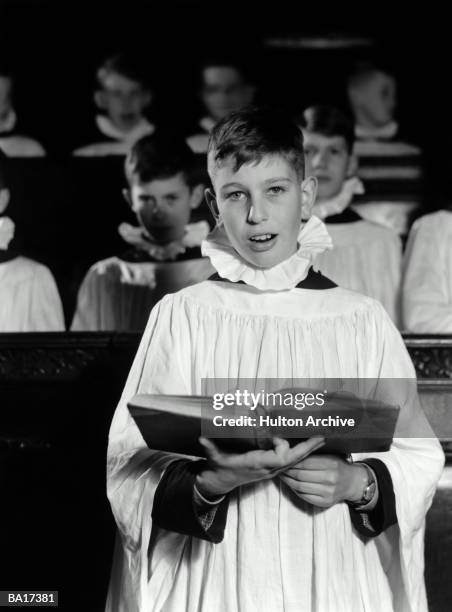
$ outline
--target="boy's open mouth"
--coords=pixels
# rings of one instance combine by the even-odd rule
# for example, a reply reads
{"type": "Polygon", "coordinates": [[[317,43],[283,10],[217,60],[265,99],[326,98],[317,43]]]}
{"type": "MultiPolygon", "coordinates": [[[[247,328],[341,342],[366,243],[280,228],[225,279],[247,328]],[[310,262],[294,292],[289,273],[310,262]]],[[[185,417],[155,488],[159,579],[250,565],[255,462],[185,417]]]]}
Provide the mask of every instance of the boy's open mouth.
{"type": "Polygon", "coordinates": [[[274,244],[278,234],[266,233],[261,234],[257,234],[250,236],[249,241],[253,250],[258,250],[258,251],[270,249],[274,244]]]}

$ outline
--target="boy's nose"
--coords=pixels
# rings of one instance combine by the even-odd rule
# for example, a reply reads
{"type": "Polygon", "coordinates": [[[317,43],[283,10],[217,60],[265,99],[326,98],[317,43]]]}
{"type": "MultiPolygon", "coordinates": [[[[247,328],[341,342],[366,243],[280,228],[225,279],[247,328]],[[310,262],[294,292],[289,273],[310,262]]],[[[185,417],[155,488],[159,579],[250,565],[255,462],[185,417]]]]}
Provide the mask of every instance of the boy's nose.
{"type": "Polygon", "coordinates": [[[147,207],[146,207],[149,214],[154,215],[152,216],[157,215],[161,213],[163,209],[163,202],[156,200],[158,199],[154,199],[148,203],[147,207]]]}
{"type": "Polygon", "coordinates": [[[314,168],[319,169],[323,169],[327,168],[328,164],[328,156],[326,153],[320,152],[313,157],[312,164],[314,168]]]}
{"type": "Polygon", "coordinates": [[[248,215],[248,222],[253,224],[257,224],[262,222],[268,219],[268,212],[266,207],[264,203],[260,201],[253,201],[251,204],[248,215]]]}

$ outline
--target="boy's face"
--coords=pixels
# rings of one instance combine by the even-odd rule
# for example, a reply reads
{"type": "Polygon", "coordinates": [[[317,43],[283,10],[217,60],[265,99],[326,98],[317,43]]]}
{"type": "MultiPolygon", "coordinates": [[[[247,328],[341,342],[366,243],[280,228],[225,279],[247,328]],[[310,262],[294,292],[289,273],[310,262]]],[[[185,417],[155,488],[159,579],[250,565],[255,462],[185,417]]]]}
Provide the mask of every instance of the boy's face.
{"type": "Polygon", "coordinates": [[[297,239],[301,225],[302,215],[308,218],[315,196],[315,181],[308,179],[304,181],[298,176],[296,170],[280,155],[265,156],[260,162],[245,164],[236,172],[233,159],[225,160],[219,165],[211,166],[211,176],[215,191],[215,197],[218,210],[231,244],[246,261],[259,268],[270,268],[280,263],[295,253],[297,249],[297,239]]]}
{"type": "Polygon", "coordinates": [[[306,175],[315,176],[318,182],[317,195],[317,200],[323,200],[331,198],[337,195],[341,190],[343,183],[349,174],[351,170],[353,158],[349,151],[344,137],[340,136],[335,136],[329,137],[313,132],[303,131],[306,169],[306,175]]]}
{"type": "Polygon", "coordinates": [[[192,189],[187,184],[183,172],[166,179],[156,179],[146,183],[141,182],[135,175],[130,186],[129,201],[136,215],[139,222],[156,241],[166,243],[179,239],[183,236],[185,228],[190,219],[191,209],[196,207],[199,203],[200,199],[198,192],[203,193],[198,188],[192,189]]]}
{"type": "Polygon", "coordinates": [[[223,66],[204,68],[203,75],[203,81],[202,100],[211,117],[218,121],[226,116],[230,113],[238,110],[251,103],[253,95],[253,88],[245,83],[238,70],[233,67],[223,66]]]}
{"type": "Polygon", "coordinates": [[[358,118],[375,127],[381,127],[393,120],[396,103],[396,83],[394,78],[390,75],[380,72],[376,72],[368,81],[354,88],[349,89],[350,102],[356,113],[358,118]]]}
{"type": "Polygon", "coordinates": [[[133,128],[142,118],[144,109],[150,104],[151,98],[150,92],[143,88],[141,84],[117,73],[109,73],[103,80],[104,88],[96,92],[95,97],[96,104],[108,115],[114,125],[121,130],[126,131],[133,128]]]}
{"type": "Polygon", "coordinates": [[[8,77],[0,76],[0,121],[5,119],[11,109],[11,79],[8,77]]]}

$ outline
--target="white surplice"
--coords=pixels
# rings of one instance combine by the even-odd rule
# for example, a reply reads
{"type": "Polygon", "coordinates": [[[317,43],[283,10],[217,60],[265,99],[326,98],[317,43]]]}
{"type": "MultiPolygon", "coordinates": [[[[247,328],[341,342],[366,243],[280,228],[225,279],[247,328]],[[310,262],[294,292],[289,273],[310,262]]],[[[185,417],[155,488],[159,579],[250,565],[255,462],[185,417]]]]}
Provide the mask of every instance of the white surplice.
{"type": "Polygon", "coordinates": [[[365,220],[361,220],[349,223],[339,223],[329,224],[326,218],[326,225],[334,246],[332,250],[319,255],[315,263],[315,268],[341,286],[374,298],[381,302],[396,325],[400,322],[399,303],[400,293],[402,258],[402,247],[400,238],[393,230],[365,220]]]}
{"type": "Polygon", "coordinates": [[[165,295],[208,278],[214,271],[208,259],[200,257],[193,259],[165,262],[127,262],[115,256],[94,264],[87,273],[79,289],[76,310],[70,331],[143,331],[153,306],[165,295]]]}
{"type": "Polygon", "coordinates": [[[0,263],[0,332],[64,331],[65,329],[62,305],[56,284],[50,271],[47,267],[33,260],[19,256],[8,261],[0,263]]]}
{"type": "Polygon", "coordinates": [[[408,331],[422,333],[452,333],[452,211],[442,210],[422,217],[413,224],[409,237],[404,257],[403,310],[404,327],[408,331]]]}
{"type": "MultiPolygon", "coordinates": [[[[415,372],[402,340],[380,303],[339,287],[320,290],[296,288],[280,291],[262,291],[245,284],[207,281],[165,297],[153,310],[111,426],[108,453],[108,494],[119,531],[107,605],[108,612],[425,612],[427,608],[423,575],[424,520],[443,466],[443,455],[438,442],[432,438],[396,438],[389,452],[375,455],[387,465],[394,485],[398,524],[374,539],[367,539],[354,532],[346,503],[339,503],[328,509],[319,509],[293,496],[278,478],[246,486],[232,491],[223,542],[215,544],[152,526],[151,516],[154,493],[165,467],[178,456],[149,450],[127,410],[127,402],[135,393],[202,394],[202,378],[262,379],[267,378],[414,378],[415,372]]],[[[405,420],[424,421],[416,397],[398,397],[405,420]]]]}

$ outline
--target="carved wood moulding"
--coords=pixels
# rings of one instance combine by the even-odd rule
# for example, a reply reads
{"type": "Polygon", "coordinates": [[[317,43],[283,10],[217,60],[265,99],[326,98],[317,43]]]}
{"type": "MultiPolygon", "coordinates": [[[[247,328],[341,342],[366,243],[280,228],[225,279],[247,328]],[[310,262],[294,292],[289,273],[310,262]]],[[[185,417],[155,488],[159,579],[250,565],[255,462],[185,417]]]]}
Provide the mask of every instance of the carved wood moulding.
{"type": "MultiPolygon", "coordinates": [[[[75,377],[86,368],[100,360],[121,355],[134,355],[140,340],[141,334],[123,334],[95,332],[93,333],[52,333],[0,334],[0,378],[4,381],[51,379],[61,379],[75,377]]],[[[431,384],[438,384],[452,387],[452,336],[403,335],[405,343],[415,367],[418,378],[431,384]]]]}
{"type": "Polygon", "coordinates": [[[137,334],[122,334],[96,333],[41,333],[19,334],[0,334],[0,380],[7,381],[56,379],[61,380],[75,378],[89,366],[124,353],[132,356],[136,350],[141,336],[137,334]]]}

